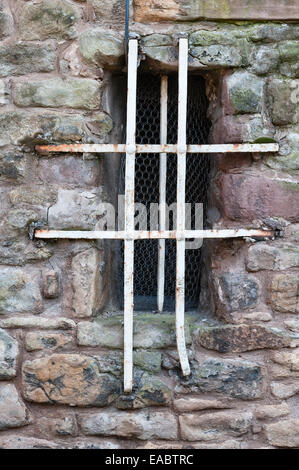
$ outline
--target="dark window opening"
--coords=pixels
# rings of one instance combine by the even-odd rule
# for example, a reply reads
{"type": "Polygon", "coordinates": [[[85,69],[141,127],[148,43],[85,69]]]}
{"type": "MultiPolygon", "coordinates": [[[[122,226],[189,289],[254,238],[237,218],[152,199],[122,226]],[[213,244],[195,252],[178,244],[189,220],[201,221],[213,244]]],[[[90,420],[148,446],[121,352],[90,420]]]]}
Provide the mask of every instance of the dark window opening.
{"type": "MultiPolygon", "coordinates": [[[[157,284],[158,240],[139,240],[135,242],[134,267],[134,310],[157,310],[157,284]]],[[[160,76],[142,75],[138,77],[137,98],[137,117],[136,142],[147,144],[160,144],[160,76]]],[[[200,76],[189,76],[188,85],[187,144],[204,144],[208,143],[210,124],[207,118],[208,102],[205,91],[205,79],[200,76]]],[[[143,203],[147,210],[147,230],[149,228],[150,203],[159,203],[159,154],[138,154],[136,158],[135,181],[135,202],[143,203]]],[[[191,229],[195,229],[195,203],[203,203],[204,211],[204,228],[209,179],[210,159],[204,154],[187,154],[186,198],[186,202],[191,204],[191,229]]],[[[192,310],[197,308],[199,303],[202,248],[186,250],[185,310],[192,310]]],[[[173,310],[175,305],[176,250],[176,240],[166,240],[165,285],[165,298],[164,307],[165,311],[173,310]]],[[[178,83],[176,75],[170,75],[168,87],[168,144],[177,144],[178,108],[178,83]]],[[[167,162],[167,180],[166,197],[168,206],[176,202],[177,164],[176,155],[168,155],[167,162]]],[[[123,241],[120,246],[119,269],[119,290],[121,302],[123,306],[123,241]]],[[[120,194],[124,194],[125,182],[125,157],[122,157],[120,175],[120,194]]],[[[170,216],[170,223],[169,230],[173,229],[173,221],[170,216]]]]}

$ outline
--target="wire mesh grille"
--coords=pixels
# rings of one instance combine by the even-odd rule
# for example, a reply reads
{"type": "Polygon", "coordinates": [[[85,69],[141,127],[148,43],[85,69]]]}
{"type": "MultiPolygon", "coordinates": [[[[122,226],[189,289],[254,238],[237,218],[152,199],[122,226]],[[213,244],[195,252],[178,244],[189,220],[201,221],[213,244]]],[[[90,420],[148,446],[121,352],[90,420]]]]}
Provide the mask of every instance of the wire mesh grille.
{"type": "MultiPolygon", "coordinates": [[[[158,240],[139,240],[135,242],[134,255],[134,302],[136,310],[155,310],[157,305],[157,284],[158,240]]],[[[160,76],[144,75],[139,77],[137,92],[137,113],[136,142],[142,144],[160,144],[160,76]]],[[[153,229],[157,227],[150,226],[150,203],[159,203],[159,154],[138,154],[136,158],[135,181],[135,202],[143,204],[146,208],[146,213],[136,211],[135,215],[138,219],[139,224],[135,229],[153,229]]],[[[203,77],[189,77],[188,86],[187,144],[202,144],[207,143],[210,125],[207,117],[207,108],[208,104],[205,92],[205,83],[203,77]]],[[[205,210],[209,180],[209,158],[201,154],[187,154],[186,184],[186,202],[191,203],[191,229],[195,229],[195,203],[202,203],[205,210]]],[[[201,249],[188,249],[186,253],[185,308],[190,310],[198,306],[200,287],[201,257],[201,249]]],[[[166,240],[165,285],[165,297],[164,310],[170,310],[174,309],[176,269],[176,240],[166,240]]],[[[178,82],[176,76],[169,76],[168,93],[168,143],[173,144],[177,143],[178,109],[178,82]]],[[[169,206],[176,201],[177,167],[177,160],[176,155],[170,154],[167,159],[167,172],[166,201],[169,206]]],[[[120,194],[124,194],[125,186],[125,157],[122,157],[120,177],[120,194]]],[[[122,241],[120,257],[120,294],[122,299],[123,273],[123,250],[124,244],[122,241]]],[[[169,230],[174,228],[172,217],[170,217],[169,230]]]]}

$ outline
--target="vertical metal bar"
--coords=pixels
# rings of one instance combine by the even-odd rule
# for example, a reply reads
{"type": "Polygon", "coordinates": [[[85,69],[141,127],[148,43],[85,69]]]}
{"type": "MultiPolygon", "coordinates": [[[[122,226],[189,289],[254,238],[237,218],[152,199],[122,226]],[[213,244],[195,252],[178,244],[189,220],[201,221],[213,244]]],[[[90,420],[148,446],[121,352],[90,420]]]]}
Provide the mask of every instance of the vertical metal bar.
{"type": "Polygon", "coordinates": [[[186,349],[184,323],[185,295],[185,196],[186,174],[186,150],[187,152],[186,139],[187,107],[188,64],[188,38],[180,38],[179,43],[179,85],[178,108],[178,135],[177,158],[177,243],[176,288],[176,327],[177,345],[183,376],[190,375],[190,368],[186,349]]]}
{"type": "MultiPolygon", "coordinates": [[[[167,153],[161,153],[159,159],[159,230],[163,232],[166,228],[166,190],[167,168],[167,153]]],[[[168,76],[164,74],[161,78],[160,115],[160,144],[162,145],[167,144],[167,112],[168,90],[168,76]]],[[[158,292],[157,296],[158,300],[158,311],[163,312],[164,298],[165,274],[165,239],[160,239],[158,247],[158,292]]]]}
{"type": "Polygon", "coordinates": [[[126,237],[124,245],[124,392],[129,393],[132,391],[133,381],[133,322],[134,282],[133,278],[134,268],[134,241],[133,237],[134,227],[134,213],[135,167],[136,145],[136,98],[137,76],[138,44],[138,40],[129,40],[128,57],[128,84],[127,107],[126,167],[125,171],[125,227],[126,237]]]}

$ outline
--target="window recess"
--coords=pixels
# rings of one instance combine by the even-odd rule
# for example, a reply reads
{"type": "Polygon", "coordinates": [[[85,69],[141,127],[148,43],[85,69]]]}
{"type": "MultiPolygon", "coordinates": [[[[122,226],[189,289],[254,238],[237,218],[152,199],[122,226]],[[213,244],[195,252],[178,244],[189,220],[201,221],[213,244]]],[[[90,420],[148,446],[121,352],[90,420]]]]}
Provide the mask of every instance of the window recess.
{"type": "MultiPolygon", "coordinates": [[[[138,51],[138,39],[129,39],[128,56],[127,132],[126,144],[88,144],[37,146],[36,150],[43,153],[55,152],[88,153],[126,153],[125,182],[125,229],[120,231],[73,231],[35,230],[35,237],[41,239],[68,239],[72,240],[87,239],[113,239],[124,240],[124,392],[131,393],[133,384],[133,328],[134,284],[134,248],[135,240],[175,240],[176,248],[176,266],[175,305],[177,346],[183,375],[190,375],[190,370],[185,343],[184,330],[185,292],[185,247],[187,239],[256,237],[273,238],[276,234],[272,231],[239,229],[219,230],[186,230],[185,219],[187,153],[202,155],[208,159],[212,154],[235,152],[239,153],[252,152],[277,152],[280,147],[276,144],[243,144],[209,145],[197,143],[187,145],[187,107],[188,85],[188,39],[182,36],[179,40],[178,114],[177,144],[165,143],[166,137],[165,109],[161,113],[161,137],[160,144],[136,144],[136,106],[138,51]],[[163,230],[163,221],[161,230],[135,230],[134,226],[135,174],[136,154],[147,154],[161,154],[160,161],[165,164],[165,158],[177,158],[177,174],[176,201],[177,205],[176,230],[163,230]],[[175,157],[167,154],[177,154],[175,157]]],[[[160,190],[160,198],[165,198],[164,194],[160,190]]],[[[161,302],[162,287],[158,298],[161,302]]],[[[158,269],[163,270],[162,261],[158,269]]],[[[166,98],[161,101],[165,107],[166,98]]],[[[164,92],[166,95],[166,86],[164,82],[164,92]]]]}

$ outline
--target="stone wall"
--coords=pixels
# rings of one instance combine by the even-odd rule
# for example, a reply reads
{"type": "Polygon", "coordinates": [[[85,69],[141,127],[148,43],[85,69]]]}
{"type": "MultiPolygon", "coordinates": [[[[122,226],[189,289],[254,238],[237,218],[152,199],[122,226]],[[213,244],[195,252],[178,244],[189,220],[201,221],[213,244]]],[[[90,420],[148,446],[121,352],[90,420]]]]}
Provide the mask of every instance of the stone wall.
{"type": "Polygon", "coordinates": [[[237,155],[213,156],[208,216],[210,227],[270,228],[284,232],[276,241],[218,241],[205,244],[205,272],[200,314],[186,315],[186,340],[193,375],[186,379],[181,376],[175,344],[174,314],[136,314],[134,332],[134,391],[130,396],[122,393],[123,316],[111,307],[113,269],[112,250],[105,243],[31,240],[28,235],[38,226],[60,229],[93,229],[103,215],[102,203],[115,197],[116,165],[97,155],[38,155],[33,148],[40,143],[117,143],[120,138],[124,99],[113,74],[124,70],[123,23],[125,1],[92,0],[80,1],[52,0],[36,1],[0,0],[0,189],[1,193],[0,262],[0,448],[254,448],[299,447],[299,295],[299,233],[299,139],[298,116],[299,85],[298,52],[299,26],[295,0],[258,2],[232,1],[211,2],[136,0],[130,28],[139,34],[143,70],[177,70],[177,32],[190,34],[190,70],[206,77],[212,127],[210,143],[279,142],[280,154],[267,156],[237,155]]]}

